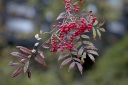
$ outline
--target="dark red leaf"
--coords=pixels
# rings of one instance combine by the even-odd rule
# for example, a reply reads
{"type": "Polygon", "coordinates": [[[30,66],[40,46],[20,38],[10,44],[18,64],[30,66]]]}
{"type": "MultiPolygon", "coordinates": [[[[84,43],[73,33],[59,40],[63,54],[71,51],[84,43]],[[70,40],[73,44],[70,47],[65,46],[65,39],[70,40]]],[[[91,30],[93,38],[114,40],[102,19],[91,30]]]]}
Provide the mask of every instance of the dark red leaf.
{"type": "Polygon", "coordinates": [[[77,52],[71,52],[71,54],[76,55],[77,55],[77,52]]]}
{"type": "Polygon", "coordinates": [[[77,51],[78,51],[77,48],[73,47],[72,50],[77,51]]]}
{"type": "Polygon", "coordinates": [[[16,77],[17,76],[21,73],[22,69],[21,67],[17,69],[13,72],[12,77],[16,77]]]}
{"type": "Polygon", "coordinates": [[[19,66],[24,64],[20,62],[21,63],[13,63],[12,61],[8,64],[11,66],[19,66]]]}
{"type": "Polygon", "coordinates": [[[38,56],[36,56],[35,59],[37,62],[44,66],[46,66],[46,64],[44,60],[38,56]]]}
{"type": "Polygon", "coordinates": [[[32,54],[31,50],[30,50],[25,47],[21,46],[17,46],[17,48],[18,48],[22,51],[29,54],[32,54]]]}
{"type": "Polygon", "coordinates": [[[42,51],[40,50],[38,50],[38,52],[43,59],[44,57],[44,55],[42,51]]]}
{"type": "Polygon", "coordinates": [[[74,68],[75,64],[75,62],[72,62],[69,67],[68,72],[72,70],[74,68]]]}
{"type": "Polygon", "coordinates": [[[24,59],[28,59],[26,58],[28,57],[18,52],[12,52],[11,54],[16,57],[24,59]]]}
{"type": "Polygon", "coordinates": [[[79,58],[72,58],[75,60],[79,62],[81,62],[79,58]]]}
{"type": "Polygon", "coordinates": [[[82,75],[83,69],[83,67],[80,63],[76,62],[74,63],[76,63],[79,70],[82,75]]]}
{"type": "Polygon", "coordinates": [[[63,50],[61,46],[59,49],[58,48],[56,54],[63,50]]]}
{"type": "Polygon", "coordinates": [[[61,68],[67,64],[72,60],[72,58],[68,58],[64,60],[61,64],[60,68],[61,68]]]}
{"type": "Polygon", "coordinates": [[[58,61],[59,61],[64,58],[68,56],[69,56],[69,52],[65,53],[64,53],[59,56],[58,61]]]}

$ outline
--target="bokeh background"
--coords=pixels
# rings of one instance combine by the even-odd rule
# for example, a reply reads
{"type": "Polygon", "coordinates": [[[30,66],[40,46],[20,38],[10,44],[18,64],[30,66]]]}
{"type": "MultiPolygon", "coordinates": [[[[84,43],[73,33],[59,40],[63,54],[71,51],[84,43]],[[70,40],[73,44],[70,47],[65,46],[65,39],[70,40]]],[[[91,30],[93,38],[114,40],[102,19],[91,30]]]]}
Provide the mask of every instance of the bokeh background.
{"type": "MultiPolygon", "coordinates": [[[[36,40],[34,37],[35,34],[39,33],[40,30],[47,31],[51,30],[52,25],[57,23],[59,21],[55,21],[56,18],[59,14],[60,13],[64,11],[64,5],[62,1],[63,0],[0,0],[0,85],[128,85],[128,0],[85,0],[85,1],[84,5],[80,5],[81,7],[85,9],[85,11],[89,11],[92,10],[94,14],[98,18],[99,22],[103,21],[107,21],[103,27],[106,29],[107,33],[102,33],[102,37],[100,41],[97,37],[97,40],[92,40],[98,49],[100,56],[96,58],[96,63],[94,63],[89,60],[85,61],[87,62],[84,66],[84,72],[82,76],[79,72],[77,68],[75,68],[70,72],[68,74],[67,68],[68,70],[68,65],[63,68],[59,69],[59,64],[57,60],[58,55],[57,55],[53,53],[49,53],[49,50],[44,50],[45,58],[46,56],[45,61],[46,61],[48,65],[47,67],[43,67],[39,64],[37,63],[33,60],[30,62],[31,64],[30,68],[32,72],[32,76],[31,80],[27,78],[27,75],[22,73],[18,76],[16,78],[12,78],[11,76],[12,72],[17,68],[8,66],[9,61],[13,61],[15,62],[19,60],[9,54],[13,51],[20,51],[14,47],[20,45],[27,47],[31,49],[33,46],[36,40]]],[[[47,34],[46,36],[42,36],[42,42],[46,40],[49,36],[47,34]]],[[[90,35],[92,39],[92,34],[90,34],[90,35]]]]}

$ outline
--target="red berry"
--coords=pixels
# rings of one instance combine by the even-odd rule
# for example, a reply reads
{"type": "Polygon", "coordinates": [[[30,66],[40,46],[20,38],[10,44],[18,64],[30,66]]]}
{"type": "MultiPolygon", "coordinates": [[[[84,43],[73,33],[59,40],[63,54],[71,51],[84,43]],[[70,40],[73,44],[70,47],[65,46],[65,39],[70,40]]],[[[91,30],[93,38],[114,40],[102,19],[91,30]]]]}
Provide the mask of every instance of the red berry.
{"type": "Polygon", "coordinates": [[[63,22],[59,22],[60,26],[62,23],[63,22]]]}
{"type": "Polygon", "coordinates": [[[56,25],[53,25],[53,28],[56,28],[56,25]]]}
{"type": "Polygon", "coordinates": [[[76,7],[76,4],[74,2],[73,6],[76,7]]]}
{"type": "Polygon", "coordinates": [[[80,10],[76,8],[75,11],[78,12],[80,10]]]}

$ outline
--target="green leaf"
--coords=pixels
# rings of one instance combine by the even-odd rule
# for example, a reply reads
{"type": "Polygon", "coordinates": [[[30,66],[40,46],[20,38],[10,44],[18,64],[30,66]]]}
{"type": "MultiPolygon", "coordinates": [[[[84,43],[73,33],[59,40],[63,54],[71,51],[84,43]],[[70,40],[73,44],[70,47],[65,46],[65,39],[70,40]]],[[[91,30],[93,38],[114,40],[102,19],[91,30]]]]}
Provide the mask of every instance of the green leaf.
{"type": "Polygon", "coordinates": [[[81,58],[84,59],[86,58],[86,52],[84,52],[81,58]]]}
{"type": "Polygon", "coordinates": [[[88,41],[83,41],[83,43],[91,46],[94,45],[94,44],[88,41]]]}
{"type": "Polygon", "coordinates": [[[98,23],[97,19],[93,24],[93,26],[96,26],[98,23]]]}
{"type": "Polygon", "coordinates": [[[90,39],[89,36],[85,35],[81,35],[81,37],[86,39],[90,39]]]}
{"type": "Polygon", "coordinates": [[[100,31],[105,32],[107,31],[103,28],[100,28],[100,31]]]}
{"type": "Polygon", "coordinates": [[[84,52],[81,58],[81,62],[83,65],[84,62],[85,57],[86,59],[86,52],[84,52]]]}
{"type": "Polygon", "coordinates": [[[99,56],[99,55],[96,51],[92,50],[87,50],[88,53],[93,54],[99,56]]]}
{"type": "Polygon", "coordinates": [[[84,49],[85,48],[81,47],[78,52],[78,56],[82,55],[82,54],[84,50],[84,49]]]}
{"type": "Polygon", "coordinates": [[[98,49],[93,45],[89,45],[91,46],[83,46],[87,49],[96,50],[98,49]]]}
{"type": "Polygon", "coordinates": [[[78,42],[75,46],[77,49],[81,44],[81,42],[78,42]]]}
{"type": "Polygon", "coordinates": [[[92,54],[88,54],[89,58],[94,62],[95,62],[95,59],[93,55],[92,54]]]}
{"type": "Polygon", "coordinates": [[[96,36],[96,31],[94,27],[92,29],[93,33],[93,37],[95,40],[96,36]]]}
{"type": "Polygon", "coordinates": [[[100,40],[101,38],[101,34],[99,30],[100,29],[97,29],[97,33],[99,37],[100,40]]]}
{"type": "Polygon", "coordinates": [[[24,69],[24,72],[25,74],[28,69],[29,65],[29,61],[26,61],[24,67],[23,71],[24,69]]]}

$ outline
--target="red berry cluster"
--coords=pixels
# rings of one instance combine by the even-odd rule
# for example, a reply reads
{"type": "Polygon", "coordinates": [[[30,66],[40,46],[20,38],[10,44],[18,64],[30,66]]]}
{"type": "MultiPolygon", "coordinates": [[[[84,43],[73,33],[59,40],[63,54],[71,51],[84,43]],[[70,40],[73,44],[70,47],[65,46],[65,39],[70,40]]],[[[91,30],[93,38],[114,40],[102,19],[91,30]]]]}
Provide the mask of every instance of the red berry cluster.
{"type": "Polygon", "coordinates": [[[85,19],[86,18],[80,18],[80,21],[78,25],[77,24],[77,28],[74,32],[74,36],[77,36],[84,32],[86,30],[90,31],[91,27],[92,29],[92,24],[87,22],[85,19]]]}
{"type": "Polygon", "coordinates": [[[53,38],[51,38],[51,41],[50,46],[53,48],[49,51],[53,52],[57,51],[57,44],[58,40],[56,40],[53,38]]]}
{"type": "Polygon", "coordinates": [[[68,33],[70,29],[72,29],[76,27],[76,23],[74,22],[69,22],[68,24],[66,23],[59,26],[60,30],[60,32],[64,33],[68,33]]]}
{"type": "MultiPolygon", "coordinates": [[[[73,7],[70,3],[70,0],[63,0],[66,5],[65,4],[65,9],[68,10],[70,11],[68,12],[76,11],[74,12],[78,12],[80,8],[80,7],[76,5],[76,3],[73,4],[73,7]]],[[[80,2],[81,2],[81,1],[80,0],[80,2]]]]}
{"type": "Polygon", "coordinates": [[[67,49],[71,51],[72,48],[74,44],[72,42],[73,38],[74,37],[70,36],[70,41],[66,42],[67,41],[61,42],[62,41],[58,42],[58,40],[56,40],[53,38],[51,38],[51,44],[50,42],[51,50],[49,51],[53,52],[56,52],[59,48],[61,52],[62,51],[65,49],[67,49]]]}
{"type": "MultiPolygon", "coordinates": [[[[68,20],[63,20],[63,24],[62,22],[58,22],[60,23],[57,25],[59,29],[56,35],[57,35],[57,39],[55,40],[52,36],[50,45],[51,47],[51,52],[55,52],[59,49],[61,51],[63,51],[65,49],[72,50],[72,49],[74,45],[73,43],[77,36],[80,36],[80,34],[86,31],[90,31],[92,27],[92,23],[94,23],[96,19],[96,17],[93,17],[92,13],[91,12],[87,13],[87,16],[85,17],[77,17],[72,13],[69,11],[72,10],[75,8],[75,10],[77,12],[76,10],[79,10],[79,8],[80,7],[76,6],[76,3],[71,6],[70,0],[62,0],[64,1],[66,5],[65,4],[66,9],[67,13],[66,11],[67,14],[66,14],[68,18],[66,19],[68,20]]],[[[53,25],[53,28],[56,28],[56,25],[53,25]]]]}

